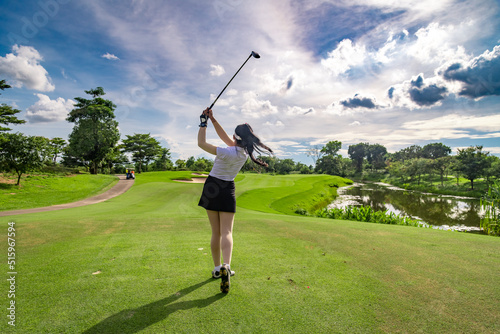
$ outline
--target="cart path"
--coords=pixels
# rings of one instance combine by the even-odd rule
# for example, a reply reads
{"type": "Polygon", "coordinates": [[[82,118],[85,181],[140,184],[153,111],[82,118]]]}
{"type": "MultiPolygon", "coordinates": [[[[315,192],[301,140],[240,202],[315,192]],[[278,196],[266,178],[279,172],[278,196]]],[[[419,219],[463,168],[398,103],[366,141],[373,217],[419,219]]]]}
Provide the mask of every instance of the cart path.
{"type": "Polygon", "coordinates": [[[75,202],[37,208],[16,210],[4,211],[0,211],[0,217],[30,213],[36,213],[79,207],[99,203],[115,197],[124,193],[133,185],[135,180],[131,179],[127,180],[125,175],[116,175],[120,178],[117,184],[107,191],[101,194],[91,197],[75,202]]]}

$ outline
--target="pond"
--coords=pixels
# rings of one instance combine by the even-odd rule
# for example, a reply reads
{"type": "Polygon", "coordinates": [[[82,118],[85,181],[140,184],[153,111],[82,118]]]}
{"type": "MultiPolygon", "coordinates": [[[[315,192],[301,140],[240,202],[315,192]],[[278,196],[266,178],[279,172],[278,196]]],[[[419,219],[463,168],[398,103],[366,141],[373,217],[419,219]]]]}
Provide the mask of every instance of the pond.
{"type": "Polygon", "coordinates": [[[350,186],[337,189],[339,196],[336,200],[329,205],[328,208],[343,208],[351,205],[356,206],[369,206],[376,210],[391,212],[404,216],[408,216],[432,227],[446,230],[469,231],[473,232],[481,231],[480,224],[481,211],[479,199],[473,198],[431,194],[405,190],[388,184],[378,182],[376,183],[356,183],[350,186]]]}

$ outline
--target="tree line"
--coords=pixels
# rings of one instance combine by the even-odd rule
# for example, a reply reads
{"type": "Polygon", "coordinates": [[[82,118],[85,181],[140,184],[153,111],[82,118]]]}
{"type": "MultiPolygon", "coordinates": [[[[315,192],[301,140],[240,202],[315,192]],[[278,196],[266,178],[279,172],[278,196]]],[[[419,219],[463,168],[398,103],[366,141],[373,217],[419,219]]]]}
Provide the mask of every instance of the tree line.
{"type": "MultiPolygon", "coordinates": [[[[148,134],[141,134],[127,135],[119,145],[120,135],[114,112],[116,106],[109,100],[104,99],[105,92],[101,86],[84,92],[90,95],[91,99],[76,97],[77,103],[69,114],[66,120],[75,124],[68,140],[57,137],[51,139],[39,136],[28,136],[21,133],[7,133],[12,129],[6,126],[12,124],[22,124],[26,122],[17,118],[16,114],[21,111],[5,104],[0,105],[0,130],[0,171],[7,172],[15,172],[18,177],[17,184],[19,184],[22,175],[31,171],[38,170],[57,165],[60,159],[60,165],[67,167],[84,167],[92,174],[111,172],[117,173],[124,172],[126,167],[131,164],[127,155],[128,152],[137,171],[148,170],[168,170],[173,168],[169,149],[161,147],[160,142],[148,134]]],[[[10,87],[4,80],[0,80],[0,87],[2,91],[10,87]]]]}
{"type": "MultiPolygon", "coordinates": [[[[127,166],[133,165],[138,173],[143,171],[180,170],[210,171],[214,160],[191,157],[186,160],[179,159],[172,163],[170,150],[161,146],[160,142],[148,134],[127,135],[120,144],[120,134],[114,112],[116,106],[112,101],[104,99],[105,91],[100,87],[85,91],[91,98],[77,97],[75,107],[69,114],[66,120],[74,125],[67,141],[58,137],[50,139],[38,136],[27,136],[21,133],[7,133],[9,124],[24,124],[25,120],[19,120],[15,115],[21,111],[4,104],[0,104],[0,171],[15,172],[18,176],[18,185],[22,174],[48,166],[55,166],[59,159],[61,165],[68,167],[85,167],[91,174],[104,173],[123,173],[127,166]]],[[[459,149],[457,155],[451,157],[451,148],[441,143],[433,143],[423,146],[413,145],[390,154],[382,144],[360,143],[348,146],[348,158],[344,158],[338,153],[343,145],[340,141],[331,141],[322,146],[315,146],[308,149],[307,155],[313,159],[314,165],[307,165],[293,160],[266,156],[259,157],[267,163],[269,167],[260,167],[248,160],[242,169],[242,173],[250,171],[281,174],[298,173],[306,174],[315,173],[323,173],[348,177],[358,177],[367,171],[373,172],[382,171],[400,179],[402,183],[411,182],[419,183],[424,175],[440,175],[441,185],[449,175],[468,179],[473,190],[475,179],[484,178],[489,182],[500,177],[500,159],[482,150],[482,145],[459,149]]],[[[0,80],[0,91],[11,87],[4,80],[0,80]]]]}
{"type": "Polygon", "coordinates": [[[316,163],[315,172],[351,177],[359,177],[365,172],[385,172],[400,179],[402,184],[416,182],[419,186],[423,176],[439,175],[442,187],[445,179],[450,175],[456,177],[458,185],[459,178],[463,177],[470,181],[471,189],[474,190],[474,181],[483,177],[489,185],[500,178],[500,159],[483,150],[483,146],[472,146],[458,149],[457,155],[451,156],[451,148],[441,143],[431,143],[424,146],[414,145],[405,148],[393,153],[388,153],[386,148],[382,145],[378,144],[360,143],[349,146],[348,151],[349,158],[344,158],[337,153],[341,147],[341,141],[331,141],[322,148],[313,148],[309,149],[308,155],[315,158],[316,163]]]}

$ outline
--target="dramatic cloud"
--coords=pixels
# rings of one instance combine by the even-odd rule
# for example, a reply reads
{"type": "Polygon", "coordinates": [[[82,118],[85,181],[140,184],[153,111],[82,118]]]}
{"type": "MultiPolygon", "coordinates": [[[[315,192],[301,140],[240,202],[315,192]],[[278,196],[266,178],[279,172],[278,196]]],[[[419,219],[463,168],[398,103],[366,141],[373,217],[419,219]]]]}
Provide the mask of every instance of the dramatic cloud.
{"type": "Polygon", "coordinates": [[[388,95],[395,105],[404,106],[412,108],[419,107],[430,107],[438,103],[445,98],[448,93],[448,89],[444,84],[440,83],[440,78],[436,77],[428,80],[424,79],[423,73],[418,75],[419,76],[413,78],[409,81],[406,81],[399,85],[395,85],[388,90],[388,95]]]}
{"type": "Polygon", "coordinates": [[[224,68],[220,65],[212,65],[214,64],[210,65],[212,69],[210,72],[210,75],[215,76],[220,76],[224,74],[225,72],[224,68]]]}
{"type": "Polygon", "coordinates": [[[350,98],[346,100],[340,101],[340,104],[347,108],[351,109],[360,108],[374,109],[378,107],[376,104],[374,99],[366,97],[359,97],[357,93],[354,98],[350,98]]]}
{"type": "Polygon", "coordinates": [[[25,84],[26,88],[45,92],[52,91],[56,88],[52,83],[47,71],[39,63],[44,59],[34,47],[24,46],[13,45],[13,53],[8,54],[4,57],[0,57],[0,72],[12,80],[11,84],[15,87],[21,88],[25,84]]]}
{"type": "Polygon", "coordinates": [[[447,93],[447,87],[440,87],[435,84],[431,84],[425,87],[423,76],[420,75],[415,81],[413,79],[411,82],[411,87],[408,93],[409,93],[411,100],[420,106],[430,106],[435,104],[439,101],[445,98],[445,94],[447,93]]]}
{"type": "Polygon", "coordinates": [[[467,63],[454,63],[439,72],[446,80],[458,81],[463,84],[459,94],[470,98],[479,98],[490,95],[500,95],[500,45],[496,45],[491,52],[487,51],[481,55],[471,60],[467,63]]]}
{"type": "Polygon", "coordinates": [[[68,114],[73,108],[76,102],[70,99],[66,100],[60,97],[55,100],[51,100],[47,95],[41,94],[34,94],[40,99],[36,103],[28,108],[27,111],[26,117],[30,123],[53,122],[64,121],[68,115],[68,114]]]}
{"type": "Polygon", "coordinates": [[[113,54],[107,53],[105,55],[104,53],[101,57],[105,58],[109,60],[119,60],[119,58],[113,54]]]}

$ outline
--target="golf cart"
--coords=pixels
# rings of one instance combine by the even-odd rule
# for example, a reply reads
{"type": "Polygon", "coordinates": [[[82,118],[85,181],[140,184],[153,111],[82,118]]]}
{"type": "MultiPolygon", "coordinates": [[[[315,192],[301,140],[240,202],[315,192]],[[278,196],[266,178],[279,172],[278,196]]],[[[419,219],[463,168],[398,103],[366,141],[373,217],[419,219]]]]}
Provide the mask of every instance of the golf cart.
{"type": "Polygon", "coordinates": [[[126,171],[126,177],[127,181],[129,179],[135,179],[135,173],[134,168],[127,168],[126,171]]]}

